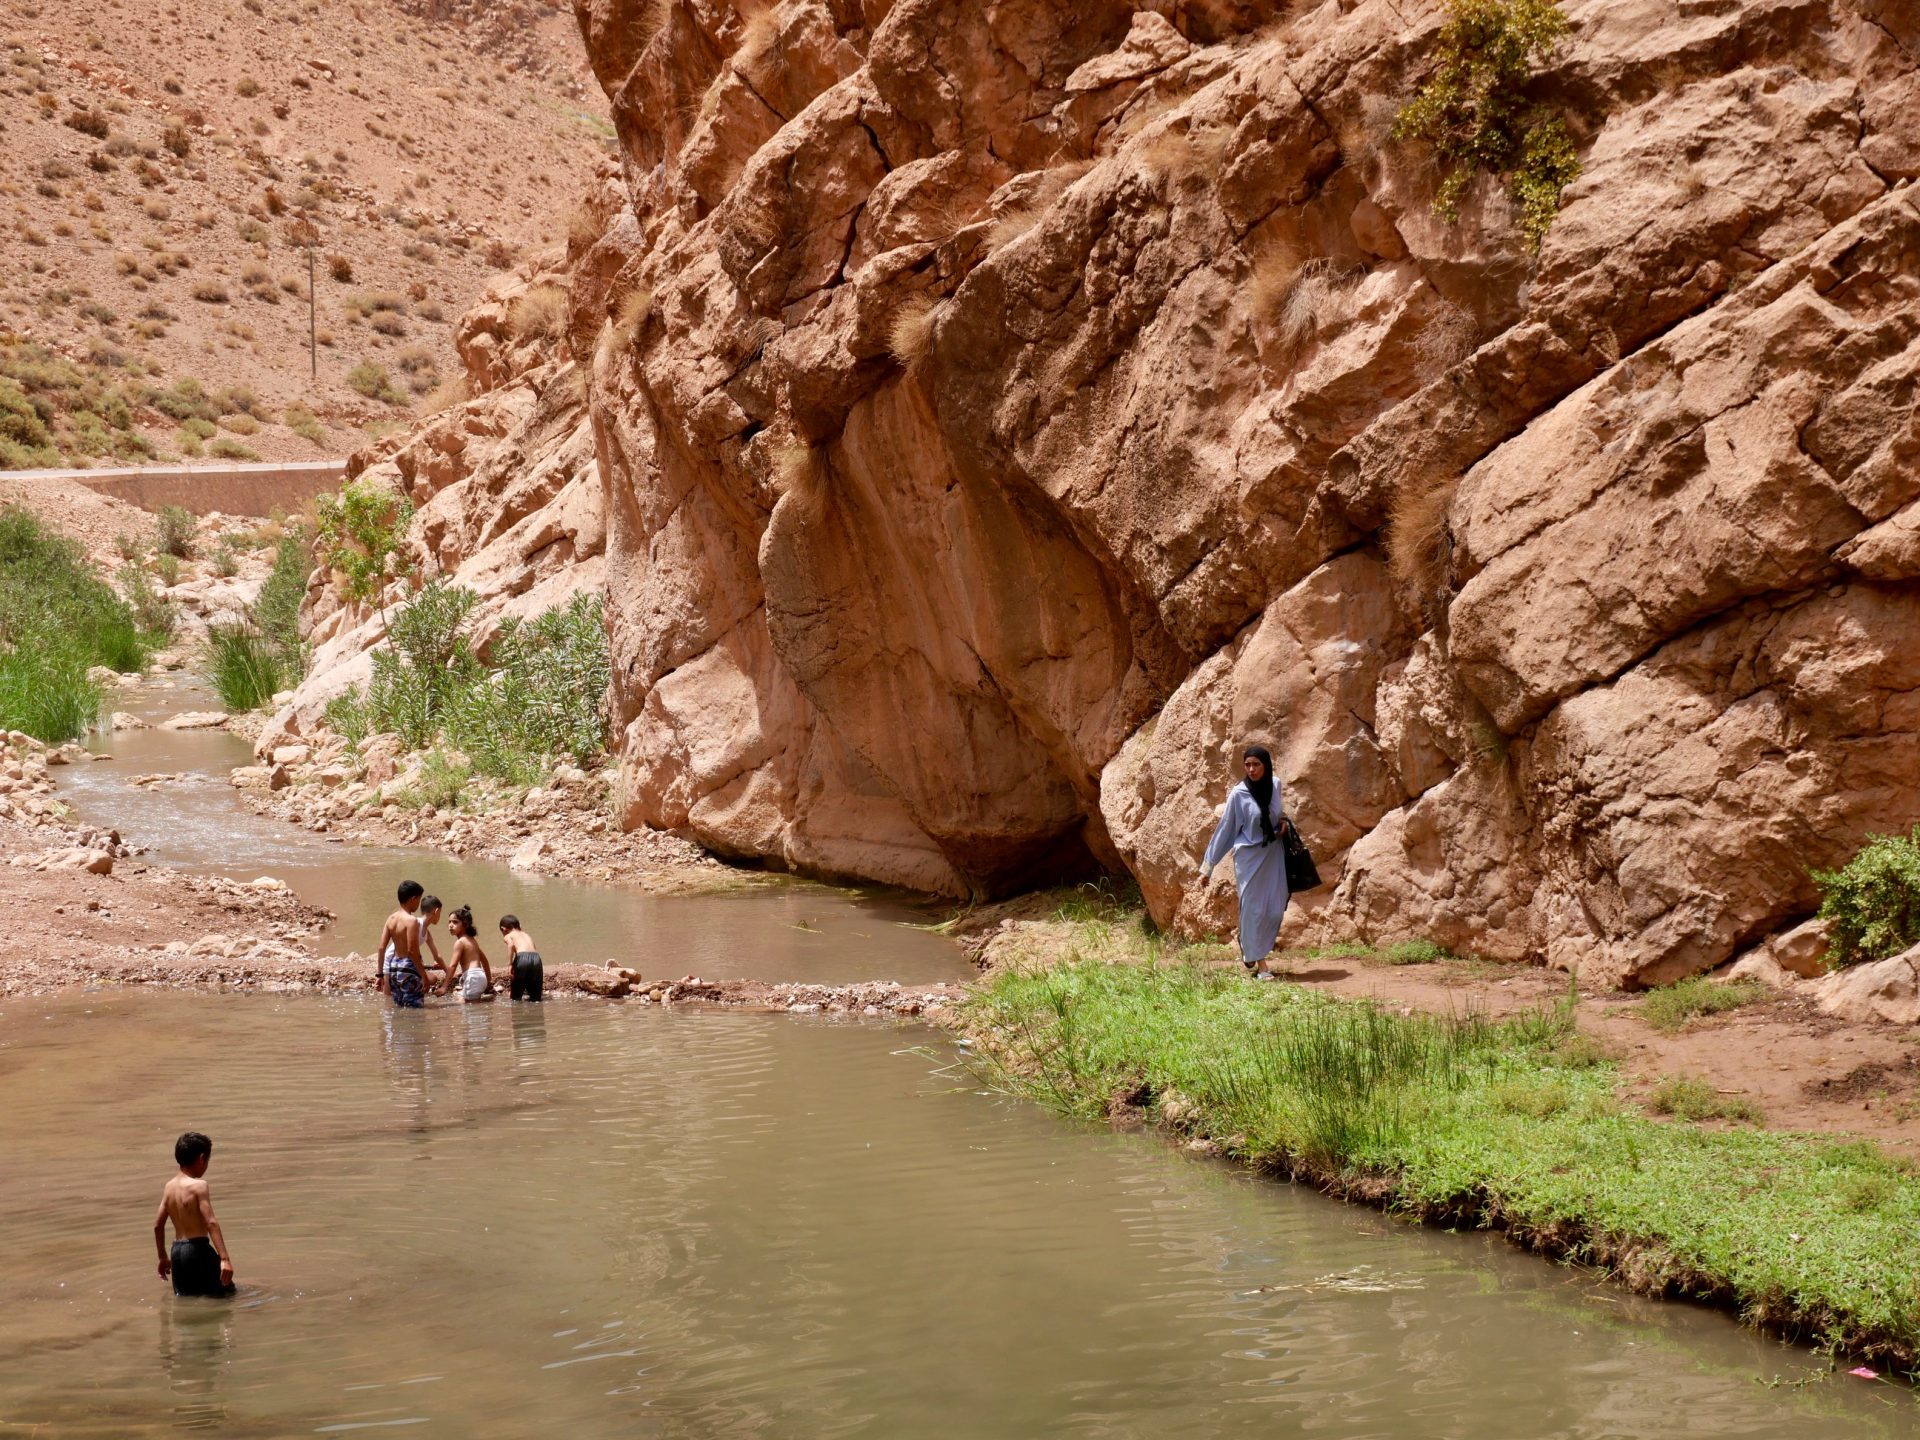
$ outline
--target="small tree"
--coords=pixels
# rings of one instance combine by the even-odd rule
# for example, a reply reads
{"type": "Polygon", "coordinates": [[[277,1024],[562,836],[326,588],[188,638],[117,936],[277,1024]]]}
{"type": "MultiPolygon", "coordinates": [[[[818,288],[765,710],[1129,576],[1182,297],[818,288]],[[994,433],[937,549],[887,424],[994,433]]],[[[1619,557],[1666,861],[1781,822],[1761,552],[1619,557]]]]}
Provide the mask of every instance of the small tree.
{"type": "Polygon", "coordinates": [[[1881,835],[1870,837],[1866,845],[1839,871],[1814,871],[1812,878],[1824,896],[1817,914],[1829,924],[1829,961],[1839,967],[1890,957],[1920,942],[1920,826],[1907,836],[1881,835]]]}
{"type": "Polygon", "coordinates": [[[357,603],[379,602],[389,581],[410,574],[411,566],[400,549],[414,510],[411,501],[363,477],[344,486],[339,493],[321,496],[317,502],[318,520],[316,547],[321,563],[342,576],[342,590],[348,600],[357,603]]]}

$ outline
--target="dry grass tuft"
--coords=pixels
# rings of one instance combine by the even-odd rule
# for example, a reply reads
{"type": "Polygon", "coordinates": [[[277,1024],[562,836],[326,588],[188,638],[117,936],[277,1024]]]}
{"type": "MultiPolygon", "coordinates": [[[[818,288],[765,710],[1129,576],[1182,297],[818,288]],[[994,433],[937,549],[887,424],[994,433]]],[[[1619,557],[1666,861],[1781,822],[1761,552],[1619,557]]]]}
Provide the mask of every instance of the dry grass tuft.
{"type": "Polygon", "coordinates": [[[772,467],[777,487],[783,493],[809,489],[824,479],[825,467],[821,452],[815,448],[797,440],[788,440],[775,447],[772,458],[772,467]]]}
{"type": "Polygon", "coordinates": [[[615,313],[614,323],[607,342],[615,351],[629,349],[651,315],[654,294],[649,286],[639,286],[627,293],[621,300],[615,313]]]}
{"type": "Polygon", "coordinates": [[[1342,271],[1325,257],[1305,261],[1288,283],[1274,317],[1278,353],[1287,360],[1295,357],[1339,316],[1342,301],[1351,290],[1356,276],[1342,271]]]}
{"type": "Polygon", "coordinates": [[[1430,374],[1441,373],[1473,352],[1478,340],[1478,327],[1469,311],[1451,302],[1443,302],[1413,344],[1424,371],[1430,374]]]}
{"type": "Polygon", "coordinates": [[[556,337],[564,330],[568,316],[569,303],[567,291],[559,285],[545,284],[533,288],[515,299],[510,306],[508,318],[509,327],[516,339],[525,340],[556,337]]]}
{"type": "Polygon", "coordinates": [[[930,352],[935,332],[938,309],[932,297],[925,294],[917,294],[908,297],[895,311],[889,329],[889,345],[894,358],[910,372],[917,368],[930,352]]]}
{"type": "Polygon", "coordinates": [[[1457,477],[1423,490],[1402,490],[1395,495],[1390,505],[1384,541],[1389,571],[1397,586],[1411,599],[1422,619],[1431,620],[1446,592],[1451,551],[1448,517],[1459,483],[1457,477]]]}
{"type": "Polygon", "coordinates": [[[577,253],[590,249],[601,237],[602,227],[595,209],[590,203],[584,201],[576,206],[569,218],[567,236],[570,250],[577,253]]]}
{"type": "Polygon", "coordinates": [[[995,216],[985,238],[986,252],[991,255],[1031,229],[1070,186],[1090,172],[1094,164],[1092,160],[1076,160],[1054,166],[1043,172],[1024,200],[1010,206],[995,216]]]}
{"type": "Polygon", "coordinates": [[[443,381],[428,392],[419,403],[419,412],[424,415],[438,414],[467,402],[471,397],[469,381],[464,374],[443,381]]]}
{"type": "Polygon", "coordinates": [[[732,61],[733,69],[750,80],[764,73],[769,65],[777,69],[784,61],[781,43],[782,23],[772,6],[754,5],[741,11],[742,24],[732,61]]]}

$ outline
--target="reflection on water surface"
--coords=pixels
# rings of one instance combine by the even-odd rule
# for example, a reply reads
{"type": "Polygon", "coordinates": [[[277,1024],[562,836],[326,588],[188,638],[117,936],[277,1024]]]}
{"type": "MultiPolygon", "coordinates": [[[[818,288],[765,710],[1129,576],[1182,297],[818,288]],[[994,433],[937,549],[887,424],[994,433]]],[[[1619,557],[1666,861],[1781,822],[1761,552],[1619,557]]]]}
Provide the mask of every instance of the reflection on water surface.
{"type": "Polygon", "coordinates": [[[367,1001],[297,997],[102,994],[9,1002],[0,1012],[0,1134],[16,1214],[34,1218],[0,1253],[0,1430],[57,1437],[211,1431],[228,1437],[351,1434],[368,1427],[447,1437],[673,1437],[1654,1436],[1853,1437],[1915,1434],[1909,1393],[1841,1379],[1770,1391],[1755,1379],[1816,1374],[1819,1362],[1697,1310],[1640,1302],[1481,1237],[1424,1232],[1170,1151],[1155,1138],[1077,1129],[979,1092],[947,1063],[943,1041],[919,1028],[599,1005],[493,1006],[398,1014],[367,1001]],[[239,1302],[174,1301],[154,1274],[147,1228],[175,1133],[193,1125],[216,1138],[211,1181],[244,1289],[239,1302]]]}

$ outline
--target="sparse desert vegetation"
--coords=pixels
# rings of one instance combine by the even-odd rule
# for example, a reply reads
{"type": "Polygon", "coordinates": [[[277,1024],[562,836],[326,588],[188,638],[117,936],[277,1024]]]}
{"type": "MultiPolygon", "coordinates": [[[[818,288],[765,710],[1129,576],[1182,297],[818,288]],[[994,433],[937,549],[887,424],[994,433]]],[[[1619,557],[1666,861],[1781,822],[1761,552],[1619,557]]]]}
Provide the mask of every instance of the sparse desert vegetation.
{"type": "Polygon", "coordinates": [[[0,247],[0,335],[32,329],[33,374],[0,380],[0,468],[216,455],[307,458],[360,444],[366,424],[432,393],[457,366],[445,318],[468,307],[497,268],[566,239],[563,208],[505,205],[506,196],[581,190],[607,141],[572,116],[595,95],[570,15],[541,12],[511,72],[458,25],[398,6],[356,15],[347,7],[261,5],[223,33],[220,46],[196,44],[197,28],[158,0],[121,0],[107,29],[88,6],[36,6],[42,44],[0,37],[0,129],[8,143],[12,246],[0,247]],[[140,398],[191,377],[215,395],[236,384],[252,387],[283,420],[205,435],[181,428],[183,417],[140,398]],[[308,374],[307,247],[311,243],[319,346],[360,325],[348,362],[308,374]],[[494,173],[471,187],[433,184],[477,143],[500,158],[494,173]],[[366,53],[379,46],[380,73],[354,77],[309,66],[308,56],[366,53]],[[369,395],[348,378],[362,359],[393,377],[369,395]],[[485,90],[505,103],[478,107],[468,98],[485,90]],[[88,54],[85,71],[50,57],[88,54]]]}

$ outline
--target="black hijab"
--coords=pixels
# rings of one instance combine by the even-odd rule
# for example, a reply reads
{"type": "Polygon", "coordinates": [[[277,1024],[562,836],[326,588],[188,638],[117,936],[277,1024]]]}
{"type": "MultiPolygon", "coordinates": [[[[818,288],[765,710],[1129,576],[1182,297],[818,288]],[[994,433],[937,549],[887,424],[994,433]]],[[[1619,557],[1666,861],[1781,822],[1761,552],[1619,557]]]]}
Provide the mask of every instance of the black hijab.
{"type": "Polygon", "coordinates": [[[1245,782],[1250,794],[1258,806],[1265,844],[1271,844],[1276,837],[1270,813],[1274,786],[1272,757],[1264,746],[1250,745],[1243,750],[1242,759],[1254,758],[1261,762],[1263,774],[1259,780],[1249,779],[1245,782]]]}

